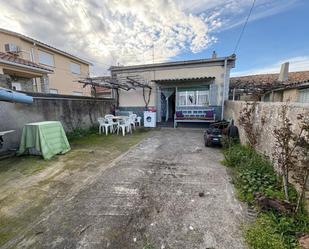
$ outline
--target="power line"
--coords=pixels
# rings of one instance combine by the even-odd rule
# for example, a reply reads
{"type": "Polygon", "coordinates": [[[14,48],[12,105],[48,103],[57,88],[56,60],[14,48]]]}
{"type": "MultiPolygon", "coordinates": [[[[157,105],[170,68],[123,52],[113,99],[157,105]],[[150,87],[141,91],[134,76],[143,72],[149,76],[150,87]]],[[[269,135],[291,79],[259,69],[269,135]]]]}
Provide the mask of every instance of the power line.
{"type": "Polygon", "coordinates": [[[245,22],[240,34],[239,38],[238,39],[235,47],[234,50],[233,54],[235,54],[237,50],[240,43],[241,39],[243,35],[248,22],[252,12],[255,5],[256,0],[253,0],[253,2],[248,15],[245,22]]]}

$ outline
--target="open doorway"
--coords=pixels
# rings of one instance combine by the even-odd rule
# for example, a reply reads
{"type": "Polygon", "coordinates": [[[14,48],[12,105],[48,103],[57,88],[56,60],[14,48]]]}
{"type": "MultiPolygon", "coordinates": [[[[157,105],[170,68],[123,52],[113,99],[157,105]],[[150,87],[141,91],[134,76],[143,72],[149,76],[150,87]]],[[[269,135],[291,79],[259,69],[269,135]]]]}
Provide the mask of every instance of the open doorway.
{"type": "Polygon", "coordinates": [[[175,111],[175,98],[176,100],[175,93],[175,89],[163,89],[161,93],[161,118],[162,122],[173,122],[175,111]]]}

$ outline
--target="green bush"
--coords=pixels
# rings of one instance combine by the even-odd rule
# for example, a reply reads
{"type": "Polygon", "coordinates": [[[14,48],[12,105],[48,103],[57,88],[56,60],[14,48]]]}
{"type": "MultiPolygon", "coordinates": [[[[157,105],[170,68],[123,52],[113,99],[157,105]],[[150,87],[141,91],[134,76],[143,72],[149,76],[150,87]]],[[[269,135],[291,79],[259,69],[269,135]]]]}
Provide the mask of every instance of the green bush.
{"type": "Polygon", "coordinates": [[[71,132],[66,133],[68,140],[71,141],[77,138],[85,137],[86,136],[91,134],[95,134],[98,133],[98,128],[97,126],[93,126],[88,129],[78,128],[75,129],[71,132]]]}
{"type": "MultiPolygon", "coordinates": [[[[282,184],[280,179],[274,170],[272,164],[262,155],[258,153],[253,149],[247,146],[239,145],[234,145],[224,150],[224,164],[232,169],[232,177],[239,199],[251,205],[255,205],[254,198],[254,193],[259,192],[266,196],[284,200],[284,193],[282,188],[282,184]]],[[[265,213],[260,213],[255,222],[247,227],[245,231],[245,237],[250,249],[278,249],[285,248],[287,249],[298,248],[297,235],[309,232],[309,221],[307,213],[303,209],[295,215],[279,214],[274,211],[270,211],[265,213]]],[[[291,185],[289,189],[291,202],[297,201],[297,192],[291,185]]]]}

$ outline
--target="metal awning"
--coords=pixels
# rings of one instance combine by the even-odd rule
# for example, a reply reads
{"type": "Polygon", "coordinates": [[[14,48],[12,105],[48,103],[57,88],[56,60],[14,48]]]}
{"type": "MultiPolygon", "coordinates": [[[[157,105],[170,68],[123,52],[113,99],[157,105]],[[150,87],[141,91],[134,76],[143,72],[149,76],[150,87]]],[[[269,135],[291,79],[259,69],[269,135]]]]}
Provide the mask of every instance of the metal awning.
{"type": "Polygon", "coordinates": [[[154,82],[160,84],[176,83],[180,83],[197,82],[207,82],[211,81],[215,79],[215,77],[192,77],[190,78],[173,78],[163,79],[151,80],[154,82]]]}

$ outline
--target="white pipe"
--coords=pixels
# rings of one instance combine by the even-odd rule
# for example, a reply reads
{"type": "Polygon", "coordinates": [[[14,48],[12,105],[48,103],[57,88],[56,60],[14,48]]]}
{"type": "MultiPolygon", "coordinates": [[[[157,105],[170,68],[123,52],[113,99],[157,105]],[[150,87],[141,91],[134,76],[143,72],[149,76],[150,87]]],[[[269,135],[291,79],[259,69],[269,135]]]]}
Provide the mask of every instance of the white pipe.
{"type": "Polygon", "coordinates": [[[169,114],[169,105],[168,101],[169,97],[166,97],[166,117],[165,121],[167,122],[169,117],[168,118],[169,114]]]}
{"type": "Polygon", "coordinates": [[[227,77],[227,58],[225,58],[224,63],[224,81],[223,86],[222,101],[221,117],[221,120],[223,120],[224,116],[224,110],[225,94],[226,83],[227,77]]]}

